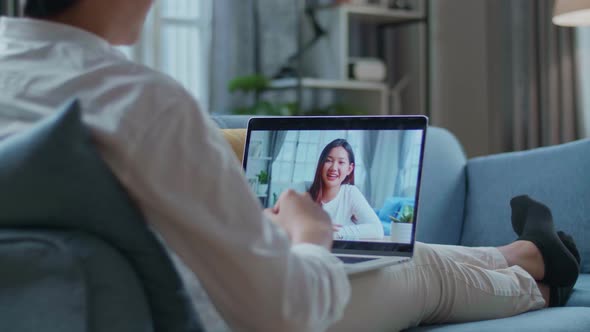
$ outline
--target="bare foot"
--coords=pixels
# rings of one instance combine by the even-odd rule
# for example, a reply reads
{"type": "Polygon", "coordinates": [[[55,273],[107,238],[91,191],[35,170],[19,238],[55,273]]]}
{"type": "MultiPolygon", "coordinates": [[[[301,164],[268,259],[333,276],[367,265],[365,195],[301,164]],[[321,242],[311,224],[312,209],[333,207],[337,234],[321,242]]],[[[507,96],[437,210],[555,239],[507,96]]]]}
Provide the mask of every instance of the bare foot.
{"type": "Polygon", "coordinates": [[[545,265],[540,251],[532,242],[524,240],[519,240],[505,246],[499,247],[497,248],[504,256],[509,266],[518,265],[530,274],[534,279],[539,281],[543,279],[545,274],[545,265]]]}

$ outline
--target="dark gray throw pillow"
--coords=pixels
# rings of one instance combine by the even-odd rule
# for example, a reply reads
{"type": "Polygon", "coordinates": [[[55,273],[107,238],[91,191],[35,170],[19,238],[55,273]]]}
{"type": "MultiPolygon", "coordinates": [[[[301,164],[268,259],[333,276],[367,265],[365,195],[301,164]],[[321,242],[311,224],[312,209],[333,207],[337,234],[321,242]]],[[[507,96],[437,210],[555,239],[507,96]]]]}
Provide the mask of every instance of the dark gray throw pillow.
{"type": "Polygon", "coordinates": [[[92,142],[89,131],[82,123],[78,103],[74,102],[64,110],[40,122],[30,129],[0,142],[0,227],[73,229],[85,231],[101,238],[121,252],[129,261],[143,283],[153,318],[156,331],[202,331],[201,326],[179,277],[164,248],[146,226],[143,217],[97,152],[92,142]]]}

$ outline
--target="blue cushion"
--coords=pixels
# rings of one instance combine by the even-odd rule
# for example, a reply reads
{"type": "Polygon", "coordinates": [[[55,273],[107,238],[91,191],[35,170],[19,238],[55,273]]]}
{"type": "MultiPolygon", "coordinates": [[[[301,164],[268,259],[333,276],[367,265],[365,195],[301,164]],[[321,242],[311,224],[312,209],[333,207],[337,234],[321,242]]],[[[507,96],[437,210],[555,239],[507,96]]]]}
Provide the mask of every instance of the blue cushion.
{"type": "Polygon", "coordinates": [[[147,227],[141,214],[96,151],[88,131],[81,122],[78,104],[74,103],[62,111],[36,125],[32,129],[0,142],[0,227],[26,228],[37,227],[81,230],[99,237],[119,250],[129,261],[144,284],[156,331],[199,331],[201,328],[181,281],[164,249],[147,227]]]}
{"type": "Polygon", "coordinates": [[[441,128],[429,127],[427,133],[420,197],[418,204],[417,227],[417,239],[423,242],[455,245],[459,243],[463,220],[463,209],[465,202],[465,191],[466,187],[465,172],[466,157],[459,142],[449,131],[441,128]]]}
{"type": "Polygon", "coordinates": [[[465,245],[501,245],[515,240],[515,235],[511,227],[509,200],[515,195],[526,194],[547,204],[552,211],[557,229],[566,231],[574,237],[582,258],[582,270],[586,273],[590,272],[590,203],[590,178],[588,171],[590,167],[590,139],[565,144],[521,152],[507,153],[472,159],[468,163],[467,171],[468,177],[468,191],[464,229],[461,243],[465,245]]]}
{"type": "Polygon", "coordinates": [[[449,324],[426,326],[405,330],[409,332],[474,332],[472,331],[483,332],[514,331],[525,332],[585,332],[590,331],[590,308],[574,307],[576,308],[552,308],[534,311],[511,317],[500,319],[482,321],[456,324],[449,324]]]}

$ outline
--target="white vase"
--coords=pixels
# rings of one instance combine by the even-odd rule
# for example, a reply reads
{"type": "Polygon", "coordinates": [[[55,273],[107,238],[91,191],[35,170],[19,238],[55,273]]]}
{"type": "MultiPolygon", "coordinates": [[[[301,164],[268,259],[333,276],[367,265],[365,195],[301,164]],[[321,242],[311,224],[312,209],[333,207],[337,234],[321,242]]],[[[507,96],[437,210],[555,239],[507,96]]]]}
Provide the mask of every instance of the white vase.
{"type": "Polygon", "coordinates": [[[413,224],[411,223],[401,223],[391,222],[391,233],[390,237],[392,242],[399,243],[411,243],[412,228],[413,224]]]}
{"type": "Polygon", "coordinates": [[[257,189],[257,193],[259,196],[264,195],[266,195],[268,190],[268,184],[260,184],[259,182],[257,189]]]}

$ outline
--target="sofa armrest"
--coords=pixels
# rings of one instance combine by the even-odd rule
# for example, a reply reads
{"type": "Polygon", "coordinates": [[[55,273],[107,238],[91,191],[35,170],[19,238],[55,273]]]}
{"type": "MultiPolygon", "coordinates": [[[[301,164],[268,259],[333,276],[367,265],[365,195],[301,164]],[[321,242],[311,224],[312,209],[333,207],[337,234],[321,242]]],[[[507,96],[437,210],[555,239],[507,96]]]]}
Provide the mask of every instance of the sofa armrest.
{"type": "Polygon", "coordinates": [[[0,275],[0,308],[0,331],[110,331],[153,331],[152,320],[146,297],[139,280],[129,264],[117,251],[101,240],[86,233],[75,231],[65,231],[61,232],[42,230],[0,229],[0,263],[3,271],[0,275]]]}
{"type": "Polygon", "coordinates": [[[461,243],[467,245],[501,245],[514,240],[515,236],[511,226],[509,201],[515,195],[526,194],[548,205],[552,211],[557,229],[572,234],[578,245],[582,259],[582,271],[590,273],[590,215],[590,177],[588,171],[590,167],[590,139],[570,143],[520,152],[507,153],[477,158],[467,161],[467,183],[468,183],[465,220],[461,243]]]}
{"type": "Polygon", "coordinates": [[[454,135],[443,128],[429,127],[427,133],[420,193],[417,230],[416,236],[418,240],[423,242],[455,245],[459,243],[464,216],[464,208],[466,184],[465,168],[466,158],[462,147],[454,135]]]}

